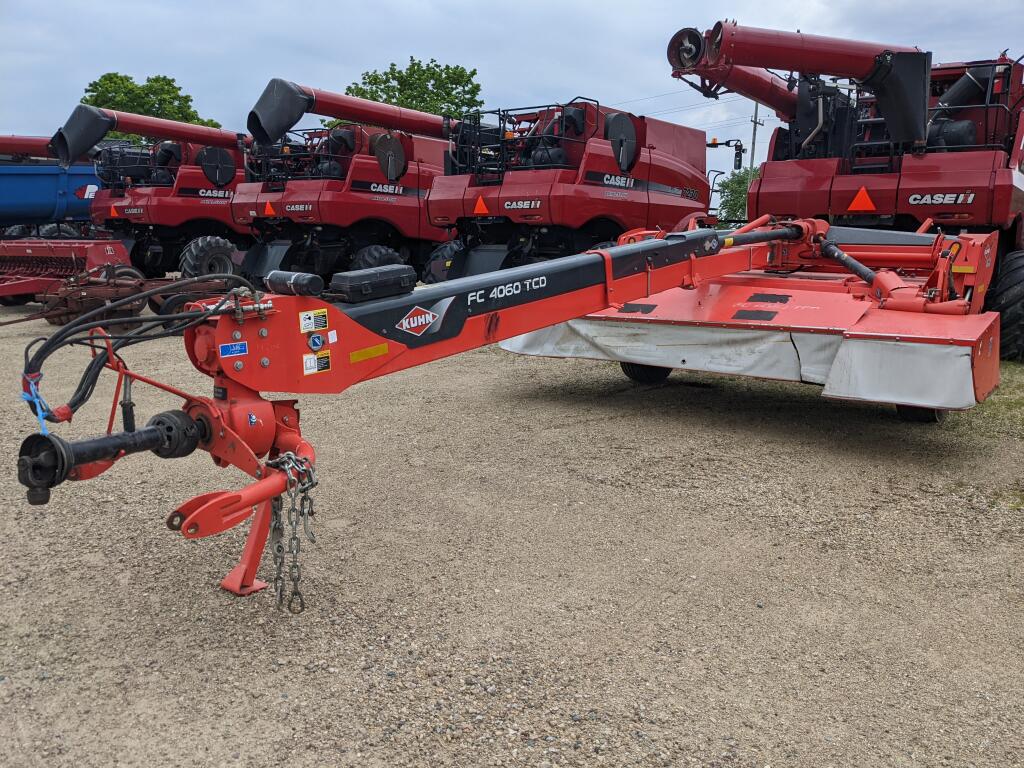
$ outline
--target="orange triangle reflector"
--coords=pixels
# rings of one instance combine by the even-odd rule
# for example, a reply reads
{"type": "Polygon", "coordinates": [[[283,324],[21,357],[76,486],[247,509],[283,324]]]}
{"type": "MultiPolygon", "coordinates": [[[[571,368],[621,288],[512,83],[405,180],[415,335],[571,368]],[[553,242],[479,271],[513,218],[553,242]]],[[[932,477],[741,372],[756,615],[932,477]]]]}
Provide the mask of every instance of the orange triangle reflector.
{"type": "Polygon", "coordinates": [[[479,195],[473,210],[474,215],[489,215],[490,212],[482,196],[479,195]]]}
{"type": "Polygon", "coordinates": [[[263,214],[267,216],[273,216],[277,214],[271,203],[268,200],[265,204],[263,214]]]}
{"type": "Polygon", "coordinates": [[[109,214],[111,218],[116,218],[118,215],[118,213],[113,205],[111,205],[110,210],[110,214],[109,214]]]}
{"type": "Polygon", "coordinates": [[[872,212],[877,210],[875,205],[868,192],[865,186],[862,186],[857,193],[848,208],[848,212],[872,212]]]}

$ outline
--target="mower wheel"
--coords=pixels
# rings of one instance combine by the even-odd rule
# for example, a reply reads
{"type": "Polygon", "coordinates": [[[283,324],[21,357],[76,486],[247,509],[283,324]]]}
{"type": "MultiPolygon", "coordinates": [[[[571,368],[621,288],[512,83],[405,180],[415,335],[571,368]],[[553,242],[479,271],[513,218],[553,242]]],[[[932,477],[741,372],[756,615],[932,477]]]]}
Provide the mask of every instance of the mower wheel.
{"type": "Polygon", "coordinates": [[[984,306],[985,311],[997,311],[1000,315],[1000,355],[1003,360],[1024,361],[1024,251],[1013,251],[1002,256],[997,268],[997,275],[987,293],[984,306]]]}
{"type": "Polygon", "coordinates": [[[924,407],[904,405],[896,405],[897,417],[903,422],[912,423],[929,423],[933,424],[942,422],[946,416],[946,411],[938,409],[924,407]]]}
{"type": "Polygon", "coordinates": [[[215,236],[202,236],[192,240],[182,249],[179,264],[182,278],[196,277],[214,274],[234,274],[237,270],[233,257],[236,250],[235,246],[227,239],[215,236]]]}
{"type": "Polygon", "coordinates": [[[621,362],[620,365],[623,372],[627,377],[633,381],[638,383],[651,385],[660,383],[666,380],[672,371],[672,369],[663,367],[640,364],[621,362]]]}
{"type": "Polygon", "coordinates": [[[0,296],[0,306],[12,307],[25,305],[34,298],[33,294],[18,294],[20,295],[0,296]]]}
{"type": "Polygon", "coordinates": [[[389,265],[406,263],[398,252],[391,248],[381,245],[370,245],[357,250],[350,261],[349,271],[365,269],[389,265]]]}
{"type": "Polygon", "coordinates": [[[72,239],[78,237],[78,230],[69,225],[61,223],[50,223],[39,228],[39,237],[46,239],[72,239]]]}

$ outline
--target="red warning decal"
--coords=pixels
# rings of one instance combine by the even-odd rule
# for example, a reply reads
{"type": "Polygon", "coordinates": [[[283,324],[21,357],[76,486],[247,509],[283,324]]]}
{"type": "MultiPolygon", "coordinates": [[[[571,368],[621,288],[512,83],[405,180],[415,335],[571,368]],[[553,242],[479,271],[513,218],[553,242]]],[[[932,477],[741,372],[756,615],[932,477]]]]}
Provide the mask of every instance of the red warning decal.
{"type": "Polygon", "coordinates": [[[850,204],[848,208],[848,212],[873,212],[877,210],[875,205],[864,185],[859,190],[850,204]]]}
{"type": "Polygon", "coordinates": [[[489,215],[490,212],[482,196],[479,195],[473,210],[474,215],[489,215]]]}

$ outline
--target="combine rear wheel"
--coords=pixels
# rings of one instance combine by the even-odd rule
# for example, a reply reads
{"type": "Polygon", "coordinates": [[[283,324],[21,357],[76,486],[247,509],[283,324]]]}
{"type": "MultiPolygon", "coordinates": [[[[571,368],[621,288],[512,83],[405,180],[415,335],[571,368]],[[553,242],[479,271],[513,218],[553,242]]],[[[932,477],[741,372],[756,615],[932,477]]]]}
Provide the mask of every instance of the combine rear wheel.
{"type": "Polygon", "coordinates": [[[398,252],[391,248],[381,245],[370,245],[356,251],[351,260],[349,270],[352,271],[388,265],[406,263],[398,252]]]}
{"type": "Polygon", "coordinates": [[[997,267],[997,275],[987,293],[984,307],[986,311],[997,311],[1000,315],[1000,354],[1002,359],[1017,361],[1024,360],[1024,251],[1013,251],[1002,256],[997,267]]]}
{"type": "Polygon", "coordinates": [[[672,371],[670,368],[623,362],[620,365],[623,372],[629,379],[638,383],[651,385],[660,383],[666,380],[672,371]]]}
{"type": "Polygon", "coordinates": [[[204,236],[193,239],[183,248],[180,258],[180,269],[182,278],[202,276],[213,274],[233,274],[237,271],[233,259],[236,249],[232,243],[224,238],[213,236],[204,236]]]}
{"type": "Polygon", "coordinates": [[[31,237],[33,234],[33,228],[27,225],[14,225],[6,228],[3,232],[3,239],[19,239],[31,237]]]}

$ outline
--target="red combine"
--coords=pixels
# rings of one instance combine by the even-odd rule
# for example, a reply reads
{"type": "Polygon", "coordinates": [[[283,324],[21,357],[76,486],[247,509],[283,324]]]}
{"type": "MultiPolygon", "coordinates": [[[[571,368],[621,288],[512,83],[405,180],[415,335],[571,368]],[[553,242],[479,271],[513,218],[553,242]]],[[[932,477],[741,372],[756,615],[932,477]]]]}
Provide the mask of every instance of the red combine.
{"type": "Polygon", "coordinates": [[[314,273],[329,279],[333,273],[399,263],[412,264],[420,273],[435,245],[448,237],[444,229],[432,226],[426,216],[425,198],[434,178],[442,174],[447,120],[438,116],[302,86],[276,78],[269,83],[248,117],[248,127],[256,142],[249,160],[249,182],[238,186],[231,204],[237,225],[251,226],[258,242],[248,253],[242,270],[247,274],[266,274],[276,268],[314,273]],[[295,132],[291,130],[307,112],[343,121],[329,128],[295,132]]]}
{"type": "Polygon", "coordinates": [[[701,131],[604,107],[592,100],[577,98],[567,103],[521,109],[471,113],[452,127],[447,175],[434,181],[427,203],[432,225],[451,229],[457,239],[439,249],[431,263],[431,280],[470,275],[576,253],[613,241],[625,231],[637,228],[683,229],[692,218],[707,215],[710,188],[705,174],[705,137],[701,131]]]}
{"type": "Polygon", "coordinates": [[[931,65],[931,54],[917,49],[746,27],[722,21],[709,30],[681,29],[669,44],[668,55],[675,77],[699,76],[698,90],[711,98],[728,89],[774,108],[786,125],[774,130],[768,156],[748,194],[748,216],[819,217],[839,225],[866,226],[905,233],[938,227],[946,232],[999,233],[993,280],[979,281],[973,290],[983,294],[987,307],[1000,312],[1002,356],[1012,359],[1024,358],[1024,310],[1019,299],[1024,291],[1024,120],[1024,65],[1003,54],[991,60],[931,65]],[[794,73],[788,82],[765,71],[765,67],[794,73]]]}
{"type": "Polygon", "coordinates": [[[79,105],[52,140],[54,151],[64,165],[114,130],[163,140],[151,147],[128,145],[106,147],[96,156],[96,169],[103,186],[93,199],[92,214],[95,223],[114,233],[130,251],[132,263],[147,277],[158,277],[180,269],[187,274],[230,273],[241,261],[241,254],[251,241],[247,227],[234,224],[229,204],[235,188],[245,177],[243,157],[248,138],[230,131],[140,115],[79,105]]]}

